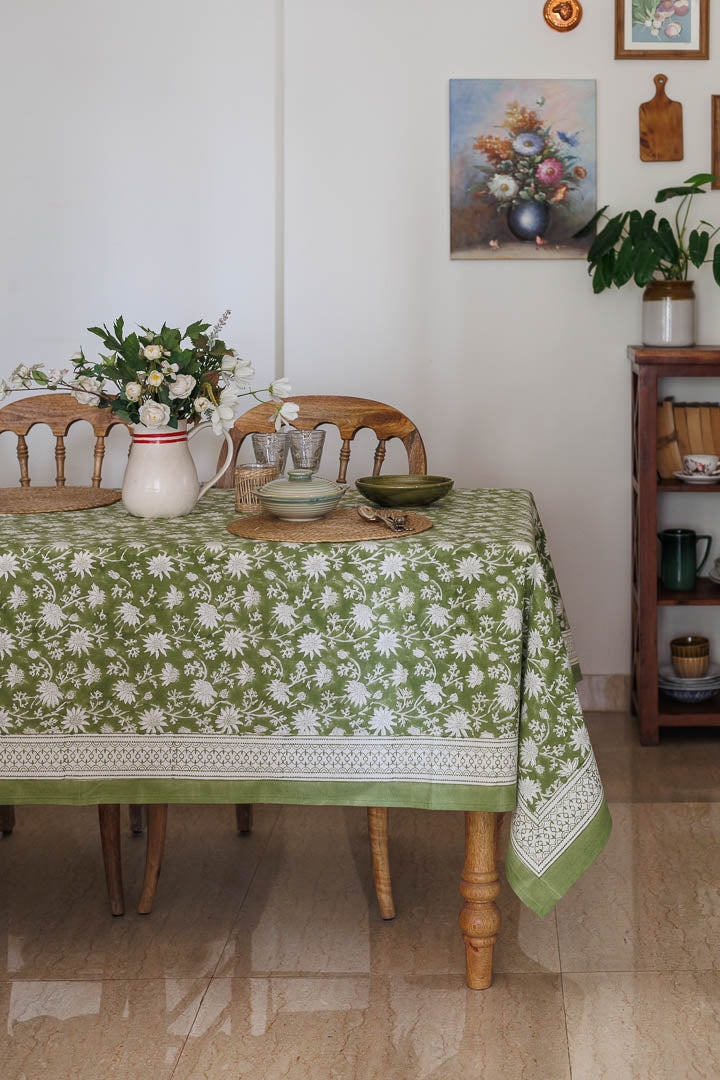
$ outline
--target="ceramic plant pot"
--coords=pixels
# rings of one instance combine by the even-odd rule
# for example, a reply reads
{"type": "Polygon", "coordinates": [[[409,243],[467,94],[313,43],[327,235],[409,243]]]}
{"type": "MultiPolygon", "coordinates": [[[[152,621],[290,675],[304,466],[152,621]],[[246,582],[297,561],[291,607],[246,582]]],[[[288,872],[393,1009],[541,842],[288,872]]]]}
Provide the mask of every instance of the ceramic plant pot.
{"type": "Polygon", "coordinates": [[[508,211],[507,222],[509,229],[517,239],[526,242],[535,242],[537,237],[543,238],[549,228],[551,220],[551,207],[545,202],[540,202],[533,199],[511,206],[508,211]]]}
{"type": "Polygon", "coordinates": [[[642,308],[642,339],[645,346],[666,347],[688,347],[695,344],[695,300],[694,283],[690,281],[650,281],[644,290],[642,308]]]}
{"type": "Polygon", "coordinates": [[[200,428],[196,427],[188,433],[186,421],[179,421],[177,430],[166,426],[150,427],[139,424],[133,426],[132,444],[122,486],[122,501],[129,513],[135,516],[149,518],[176,517],[190,513],[199,499],[217,482],[231,464],[233,456],[232,440],[229,433],[225,434],[228,450],[224,465],[209,482],[200,487],[196,469],[188,444],[200,428]]]}

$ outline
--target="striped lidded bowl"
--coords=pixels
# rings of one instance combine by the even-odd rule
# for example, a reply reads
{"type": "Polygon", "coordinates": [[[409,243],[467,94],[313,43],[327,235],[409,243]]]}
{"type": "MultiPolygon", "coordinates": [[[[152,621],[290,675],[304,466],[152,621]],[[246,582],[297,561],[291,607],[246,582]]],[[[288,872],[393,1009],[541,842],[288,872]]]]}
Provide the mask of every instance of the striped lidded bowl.
{"type": "Polygon", "coordinates": [[[263,510],[283,520],[294,521],[311,521],[324,517],[337,507],[347,487],[319,477],[313,477],[312,471],[307,469],[288,471],[288,480],[276,479],[266,484],[258,490],[257,495],[263,510]]]}

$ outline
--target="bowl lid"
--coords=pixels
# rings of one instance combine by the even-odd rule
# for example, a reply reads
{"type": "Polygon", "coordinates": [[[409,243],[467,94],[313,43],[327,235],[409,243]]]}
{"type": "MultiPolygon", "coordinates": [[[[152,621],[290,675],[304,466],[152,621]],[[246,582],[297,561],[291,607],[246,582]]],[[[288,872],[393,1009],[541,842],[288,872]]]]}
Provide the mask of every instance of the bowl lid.
{"type": "Polygon", "coordinates": [[[286,479],[277,478],[262,486],[258,491],[258,495],[264,498],[277,499],[284,501],[301,502],[318,499],[336,497],[345,491],[345,487],[324,478],[313,476],[312,470],[306,469],[290,470],[286,479]]]}

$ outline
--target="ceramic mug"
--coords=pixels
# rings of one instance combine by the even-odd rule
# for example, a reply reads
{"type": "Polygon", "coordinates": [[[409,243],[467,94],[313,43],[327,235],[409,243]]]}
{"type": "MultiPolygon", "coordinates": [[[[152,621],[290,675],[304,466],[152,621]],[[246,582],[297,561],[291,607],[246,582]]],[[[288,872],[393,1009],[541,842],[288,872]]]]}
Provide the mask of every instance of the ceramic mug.
{"type": "Polygon", "coordinates": [[[713,537],[704,534],[700,535],[689,529],[676,528],[664,530],[657,534],[661,544],[661,568],[660,577],[665,588],[675,591],[691,591],[695,588],[697,575],[702,569],[708,557],[713,537]],[[706,541],[705,552],[699,564],[697,564],[697,543],[700,539],[706,541]]]}
{"type": "Polygon", "coordinates": [[[684,472],[689,475],[714,475],[718,470],[720,459],[717,455],[703,454],[689,454],[683,456],[683,460],[684,472]]]}

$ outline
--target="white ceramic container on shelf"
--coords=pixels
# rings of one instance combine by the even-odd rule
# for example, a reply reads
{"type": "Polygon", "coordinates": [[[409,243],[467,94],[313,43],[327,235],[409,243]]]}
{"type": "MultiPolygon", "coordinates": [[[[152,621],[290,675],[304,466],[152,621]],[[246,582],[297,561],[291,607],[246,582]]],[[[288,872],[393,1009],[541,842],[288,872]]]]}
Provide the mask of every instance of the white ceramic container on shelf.
{"type": "Polygon", "coordinates": [[[651,281],[644,289],[642,307],[642,339],[645,346],[666,347],[689,347],[695,344],[695,302],[694,283],[690,281],[651,281]]]}
{"type": "Polygon", "coordinates": [[[322,478],[314,478],[310,469],[288,471],[288,479],[275,479],[259,489],[257,494],[263,510],[283,520],[294,521],[311,521],[325,516],[336,508],[347,487],[322,478]]]}
{"type": "Polygon", "coordinates": [[[135,516],[147,518],[178,517],[190,513],[198,501],[220,478],[231,465],[233,445],[229,433],[225,433],[228,452],[224,465],[215,476],[201,487],[188,443],[198,431],[198,426],[187,432],[187,421],[179,421],[177,430],[168,426],[150,427],[139,424],[133,426],[131,448],[122,487],[122,502],[129,513],[135,516]]]}

